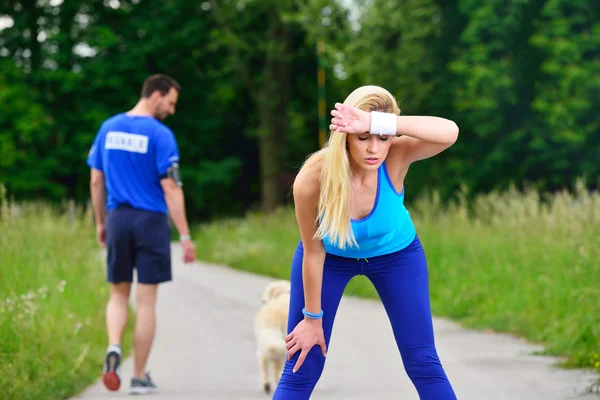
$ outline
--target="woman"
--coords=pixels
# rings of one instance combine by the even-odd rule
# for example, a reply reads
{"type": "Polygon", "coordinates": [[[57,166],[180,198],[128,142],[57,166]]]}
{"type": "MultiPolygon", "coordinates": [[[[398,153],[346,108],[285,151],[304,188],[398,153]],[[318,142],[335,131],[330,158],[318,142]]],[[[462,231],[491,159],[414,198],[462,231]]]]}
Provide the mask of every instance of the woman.
{"type": "Polygon", "coordinates": [[[301,169],[294,183],[295,210],[301,238],[292,262],[290,307],[287,342],[288,357],[273,400],[308,399],[322,373],[337,308],[347,283],[356,275],[362,274],[372,282],[380,297],[390,320],[405,368],[422,400],[446,400],[457,399],[437,355],[434,340],[429,299],[427,265],[423,250],[408,212],[404,206],[404,181],[411,163],[431,157],[450,147],[456,141],[459,129],[455,123],[443,118],[423,116],[402,116],[394,98],[387,90],[376,86],[363,86],[351,93],[343,104],[336,103],[330,127],[331,134],[326,146],[309,157],[301,169]]]}

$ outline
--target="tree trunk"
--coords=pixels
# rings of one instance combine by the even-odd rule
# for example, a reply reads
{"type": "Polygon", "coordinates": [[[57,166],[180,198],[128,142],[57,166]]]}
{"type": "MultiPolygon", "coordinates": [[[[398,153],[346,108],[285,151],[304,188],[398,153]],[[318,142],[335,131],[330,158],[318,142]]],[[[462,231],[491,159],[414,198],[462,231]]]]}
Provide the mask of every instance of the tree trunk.
{"type": "MultiPolygon", "coordinates": [[[[233,59],[240,75],[258,109],[259,118],[258,131],[259,163],[260,170],[261,208],[263,212],[270,212],[282,204],[283,193],[288,190],[278,183],[283,172],[283,161],[286,154],[286,137],[288,129],[288,119],[287,115],[289,106],[292,54],[290,50],[292,38],[292,34],[288,27],[281,21],[278,10],[274,8],[267,13],[268,22],[267,37],[267,51],[262,69],[262,75],[261,84],[255,85],[249,66],[242,61],[238,49],[235,45],[231,47],[233,59]]],[[[210,0],[215,17],[225,31],[233,35],[232,30],[223,14],[219,4],[214,0],[210,0]]]]}
{"type": "Polygon", "coordinates": [[[288,190],[279,184],[279,176],[283,173],[284,159],[286,152],[286,137],[288,130],[288,114],[290,96],[291,64],[289,45],[292,35],[274,12],[269,19],[270,23],[268,35],[268,39],[273,45],[272,49],[267,55],[263,72],[263,81],[258,98],[259,118],[259,144],[261,195],[261,208],[264,213],[272,211],[283,203],[284,193],[288,190]]]}
{"type": "Polygon", "coordinates": [[[37,38],[40,28],[37,22],[38,18],[42,15],[41,9],[36,6],[36,0],[28,0],[22,2],[22,13],[24,13],[26,17],[26,27],[30,33],[28,44],[29,49],[31,53],[29,60],[30,64],[30,71],[33,73],[29,75],[30,79],[34,76],[33,72],[38,71],[42,63],[43,57],[41,51],[41,45],[37,38]]]}
{"type": "Polygon", "coordinates": [[[260,119],[261,119],[258,138],[260,174],[261,200],[261,208],[263,212],[271,212],[281,204],[281,198],[277,180],[277,176],[280,170],[281,166],[280,158],[278,154],[277,137],[278,132],[272,131],[273,123],[272,118],[273,109],[266,104],[260,104],[259,107],[260,119]]]}

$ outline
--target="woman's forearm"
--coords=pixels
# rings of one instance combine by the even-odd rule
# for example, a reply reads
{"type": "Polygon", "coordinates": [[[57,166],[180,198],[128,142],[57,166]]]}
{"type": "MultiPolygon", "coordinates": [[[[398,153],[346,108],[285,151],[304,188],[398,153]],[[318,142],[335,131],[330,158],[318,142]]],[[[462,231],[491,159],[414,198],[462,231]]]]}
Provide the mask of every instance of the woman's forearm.
{"type": "Polygon", "coordinates": [[[305,253],[303,260],[303,268],[302,272],[305,303],[305,307],[308,312],[318,314],[321,310],[321,296],[323,269],[325,254],[314,254],[310,255],[305,253]]]}
{"type": "Polygon", "coordinates": [[[439,117],[431,116],[397,116],[397,134],[404,135],[427,141],[434,143],[449,144],[456,142],[459,131],[457,124],[451,120],[439,117]]]}

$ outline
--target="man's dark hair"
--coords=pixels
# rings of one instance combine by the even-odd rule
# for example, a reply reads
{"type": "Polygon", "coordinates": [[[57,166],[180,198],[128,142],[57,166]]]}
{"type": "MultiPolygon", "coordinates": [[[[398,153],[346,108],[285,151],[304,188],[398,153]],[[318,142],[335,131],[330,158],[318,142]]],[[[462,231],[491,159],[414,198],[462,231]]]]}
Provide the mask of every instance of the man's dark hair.
{"type": "Polygon", "coordinates": [[[147,98],[151,96],[157,89],[163,97],[169,92],[171,88],[174,88],[177,92],[181,92],[181,88],[180,84],[170,77],[166,75],[162,74],[154,74],[146,79],[143,84],[141,94],[142,98],[147,98]]]}

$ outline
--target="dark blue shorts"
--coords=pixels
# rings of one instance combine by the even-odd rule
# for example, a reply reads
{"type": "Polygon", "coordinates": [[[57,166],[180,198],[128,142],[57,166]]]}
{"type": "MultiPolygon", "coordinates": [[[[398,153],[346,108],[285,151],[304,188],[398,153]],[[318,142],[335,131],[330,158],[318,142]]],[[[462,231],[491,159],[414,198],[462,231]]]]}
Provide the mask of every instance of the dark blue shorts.
{"type": "Polygon", "coordinates": [[[128,207],[120,207],[109,211],[107,218],[106,234],[107,256],[107,280],[112,283],[125,282],[132,282],[134,267],[137,271],[137,279],[138,283],[156,284],[172,280],[170,242],[170,229],[168,224],[167,215],[128,207]]]}

